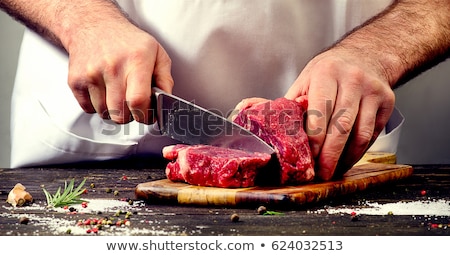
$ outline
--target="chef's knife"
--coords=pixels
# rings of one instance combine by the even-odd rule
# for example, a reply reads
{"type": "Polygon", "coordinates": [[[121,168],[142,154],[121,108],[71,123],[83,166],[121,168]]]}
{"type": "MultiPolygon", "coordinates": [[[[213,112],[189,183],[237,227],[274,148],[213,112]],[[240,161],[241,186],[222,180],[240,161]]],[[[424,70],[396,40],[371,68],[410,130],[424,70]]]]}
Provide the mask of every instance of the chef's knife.
{"type": "Polygon", "coordinates": [[[233,122],[228,120],[224,117],[181,98],[165,92],[158,88],[154,87],[152,89],[153,103],[156,103],[156,116],[160,131],[162,135],[168,136],[183,143],[192,145],[201,144],[223,147],[242,150],[250,152],[256,152],[274,154],[274,149],[260,138],[241,126],[233,122]]]}

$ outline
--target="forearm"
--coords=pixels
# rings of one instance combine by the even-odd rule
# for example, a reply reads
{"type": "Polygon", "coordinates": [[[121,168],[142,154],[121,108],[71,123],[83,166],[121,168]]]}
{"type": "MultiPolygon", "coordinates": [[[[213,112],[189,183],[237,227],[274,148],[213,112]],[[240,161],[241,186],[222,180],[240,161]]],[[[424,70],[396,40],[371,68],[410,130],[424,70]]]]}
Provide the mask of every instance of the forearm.
{"type": "Polygon", "coordinates": [[[401,0],[395,2],[383,12],[365,23],[351,32],[334,46],[340,49],[362,52],[362,58],[376,66],[380,75],[384,76],[389,84],[393,87],[401,84],[448,57],[450,52],[450,0],[401,0]]]}
{"type": "Polygon", "coordinates": [[[99,27],[106,22],[113,20],[120,22],[127,20],[115,2],[110,0],[92,0],[88,1],[80,0],[65,0],[61,1],[47,0],[38,0],[34,1],[22,0],[0,0],[0,8],[3,9],[10,15],[54,44],[68,50],[72,41],[83,37],[84,31],[95,26],[99,27]]]}

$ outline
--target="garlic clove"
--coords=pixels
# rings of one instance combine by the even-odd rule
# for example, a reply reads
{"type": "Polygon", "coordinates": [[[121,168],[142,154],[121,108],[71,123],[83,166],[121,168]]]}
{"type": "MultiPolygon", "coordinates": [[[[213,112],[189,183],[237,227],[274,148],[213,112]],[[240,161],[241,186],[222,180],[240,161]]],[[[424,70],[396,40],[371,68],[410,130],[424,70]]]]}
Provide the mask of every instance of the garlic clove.
{"type": "Polygon", "coordinates": [[[25,191],[27,189],[21,183],[17,183],[14,187],[9,193],[8,195],[7,202],[9,203],[14,207],[19,206],[19,207],[29,202],[32,202],[33,198],[29,192],[25,191]]]}

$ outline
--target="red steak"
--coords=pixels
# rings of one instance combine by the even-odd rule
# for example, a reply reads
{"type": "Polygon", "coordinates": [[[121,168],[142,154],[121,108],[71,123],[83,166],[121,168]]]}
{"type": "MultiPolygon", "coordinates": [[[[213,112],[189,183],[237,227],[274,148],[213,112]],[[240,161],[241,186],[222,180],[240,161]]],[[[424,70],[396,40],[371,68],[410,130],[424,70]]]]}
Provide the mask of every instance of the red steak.
{"type": "Polygon", "coordinates": [[[168,180],[185,182],[192,185],[223,187],[229,188],[234,187],[247,187],[254,186],[258,169],[264,167],[269,161],[271,157],[269,154],[258,153],[254,153],[238,150],[205,145],[178,145],[166,146],[163,150],[163,156],[170,161],[165,169],[168,180]]]}
{"type": "Polygon", "coordinates": [[[310,181],[314,178],[314,163],[311,152],[307,135],[304,129],[304,115],[307,109],[307,97],[299,97],[296,101],[280,98],[274,100],[254,99],[247,100],[245,106],[241,106],[240,111],[233,121],[246,128],[274,147],[281,167],[280,174],[280,181],[281,185],[291,184],[294,185],[310,181]]]}

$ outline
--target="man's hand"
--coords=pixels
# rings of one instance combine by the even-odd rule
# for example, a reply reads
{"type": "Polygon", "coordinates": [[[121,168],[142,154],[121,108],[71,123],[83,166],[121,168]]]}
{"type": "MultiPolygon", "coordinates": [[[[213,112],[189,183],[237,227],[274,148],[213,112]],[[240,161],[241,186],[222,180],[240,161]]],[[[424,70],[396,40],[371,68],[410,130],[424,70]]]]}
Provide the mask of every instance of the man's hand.
{"type": "Polygon", "coordinates": [[[149,124],[153,119],[152,112],[150,108],[151,86],[156,86],[168,92],[172,92],[173,82],[171,74],[171,60],[164,49],[153,37],[129,23],[122,22],[112,24],[98,29],[90,28],[80,34],[79,40],[73,40],[68,48],[69,56],[69,76],[68,83],[80,105],[85,112],[92,113],[96,112],[104,118],[109,118],[118,123],[126,123],[133,120],[149,124]],[[105,27],[113,27],[113,29],[103,29],[105,27]]]}
{"type": "Polygon", "coordinates": [[[287,98],[294,99],[301,95],[308,95],[309,106],[308,108],[307,125],[312,151],[316,159],[317,175],[324,180],[330,180],[335,174],[341,175],[360,159],[370,145],[376,138],[387,122],[394,107],[394,94],[391,89],[404,83],[449,56],[450,52],[450,2],[435,0],[398,0],[382,12],[369,20],[346,35],[328,50],[320,54],[310,61],[286,94],[287,98]]]}
{"type": "Polygon", "coordinates": [[[0,0],[0,7],[55,45],[69,53],[69,72],[68,83],[75,97],[84,111],[91,113],[97,112],[103,118],[109,118],[118,123],[126,123],[134,119],[139,122],[148,123],[153,122],[152,111],[150,107],[151,86],[156,86],[167,92],[172,92],[173,80],[171,73],[171,60],[161,45],[150,35],[133,24],[120,9],[115,1],[105,0],[63,0],[59,1],[47,0],[32,1],[22,0],[0,0]]]}
{"type": "Polygon", "coordinates": [[[285,96],[290,99],[294,99],[302,95],[308,95],[308,108],[306,124],[306,129],[309,137],[311,149],[315,160],[317,176],[323,180],[330,180],[335,173],[341,175],[357,162],[383,129],[393,111],[395,98],[392,90],[385,77],[374,71],[379,69],[370,65],[370,63],[346,50],[336,48],[325,52],[312,59],[289,90],[285,96]]]}

